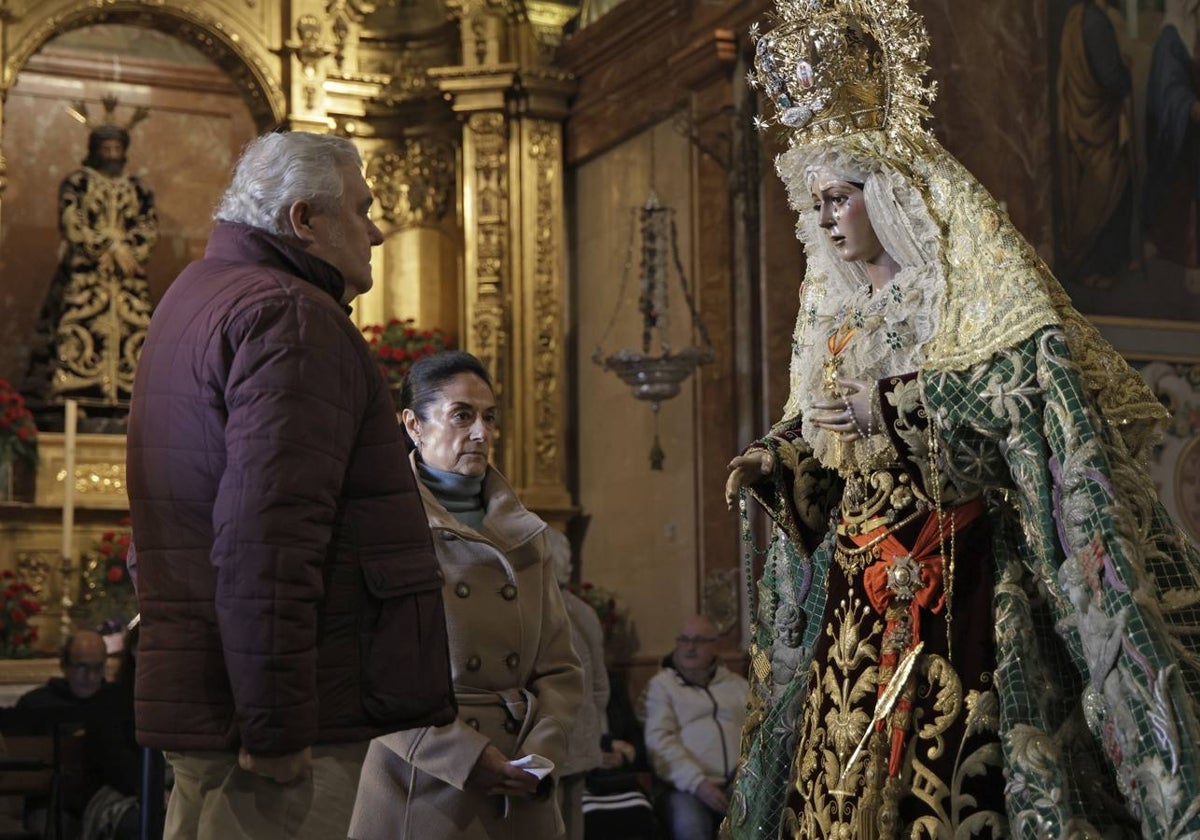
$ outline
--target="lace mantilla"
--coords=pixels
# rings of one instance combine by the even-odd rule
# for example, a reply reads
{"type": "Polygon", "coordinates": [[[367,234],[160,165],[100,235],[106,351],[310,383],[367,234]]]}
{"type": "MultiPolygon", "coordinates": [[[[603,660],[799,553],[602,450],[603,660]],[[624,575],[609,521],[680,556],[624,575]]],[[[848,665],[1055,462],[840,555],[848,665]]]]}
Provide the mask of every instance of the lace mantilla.
{"type": "MultiPolygon", "coordinates": [[[[809,259],[794,338],[790,391],[784,419],[804,418],[814,402],[825,398],[821,373],[829,353],[825,341],[848,318],[861,320],[862,326],[842,352],[841,377],[871,380],[910,372],[963,370],[987,360],[1048,326],[1062,325],[1081,377],[1109,419],[1118,425],[1129,449],[1137,456],[1154,440],[1166,414],[1139,376],[1076,310],[1049,270],[992,197],[962,165],[934,141],[927,153],[914,158],[898,153],[882,132],[865,132],[789,150],[777,158],[777,169],[799,218],[796,231],[809,259]],[[861,266],[842,262],[819,227],[811,208],[806,172],[815,165],[833,172],[868,172],[864,188],[868,212],[882,245],[901,266],[891,288],[868,298],[866,273],[861,266]]],[[[801,430],[822,462],[833,467],[831,436],[804,423],[801,430]]]]}

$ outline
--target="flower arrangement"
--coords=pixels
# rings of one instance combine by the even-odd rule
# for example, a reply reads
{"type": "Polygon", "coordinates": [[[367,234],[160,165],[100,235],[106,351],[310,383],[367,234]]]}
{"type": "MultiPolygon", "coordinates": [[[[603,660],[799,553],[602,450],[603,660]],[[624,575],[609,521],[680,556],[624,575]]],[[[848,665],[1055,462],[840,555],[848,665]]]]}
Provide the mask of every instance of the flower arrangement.
{"type": "Polygon", "coordinates": [[[81,567],[82,574],[80,606],[80,617],[85,625],[98,627],[109,620],[128,622],[137,612],[136,597],[128,570],[127,563],[131,542],[130,520],[125,518],[120,521],[118,529],[104,532],[89,551],[83,555],[81,567]]]}
{"type": "Polygon", "coordinates": [[[7,462],[11,460],[20,460],[35,466],[38,458],[37,428],[32,414],[26,406],[24,398],[7,380],[0,378],[0,462],[7,462]]]}
{"type": "Polygon", "coordinates": [[[568,589],[590,606],[597,613],[604,635],[604,641],[606,653],[610,659],[619,661],[628,658],[636,651],[637,644],[636,634],[630,622],[627,609],[620,601],[617,595],[612,591],[588,582],[584,582],[577,586],[571,585],[568,589]]]}
{"type": "Polygon", "coordinates": [[[391,319],[386,325],[367,325],[362,330],[388,384],[394,388],[401,385],[413,362],[421,358],[450,348],[450,342],[445,332],[438,328],[418,329],[412,319],[391,319]]]}
{"type": "Polygon", "coordinates": [[[0,578],[6,587],[0,591],[0,657],[9,658],[27,658],[31,656],[33,644],[38,640],[38,628],[30,625],[30,620],[42,610],[41,604],[33,597],[34,589],[29,583],[16,580],[16,575],[10,568],[0,572],[0,578]]]}

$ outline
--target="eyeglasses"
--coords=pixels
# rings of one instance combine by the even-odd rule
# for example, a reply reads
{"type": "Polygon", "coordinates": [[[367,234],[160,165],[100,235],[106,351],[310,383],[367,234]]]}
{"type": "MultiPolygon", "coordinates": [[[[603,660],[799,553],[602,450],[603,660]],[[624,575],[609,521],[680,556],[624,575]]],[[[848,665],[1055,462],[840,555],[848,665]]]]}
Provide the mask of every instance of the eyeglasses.
{"type": "Polygon", "coordinates": [[[103,675],[106,666],[104,662],[95,663],[79,662],[77,663],[70,663],[68,667],[77,674],[82,675],[86,674],[93,675],[103,675]]]}
{"type": "Polygon", "coordinates": [[[678,645],[694,644],[707,644],[716,642],[718,638],[709,636],[694,636],[680,635],[675,638],[678,645]]]}

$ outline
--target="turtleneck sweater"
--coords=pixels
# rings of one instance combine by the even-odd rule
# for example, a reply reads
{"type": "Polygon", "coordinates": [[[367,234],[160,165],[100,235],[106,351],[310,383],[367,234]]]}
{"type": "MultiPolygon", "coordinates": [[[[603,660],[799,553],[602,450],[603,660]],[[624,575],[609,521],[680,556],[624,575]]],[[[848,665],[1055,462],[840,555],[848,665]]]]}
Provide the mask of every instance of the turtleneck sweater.
{"type": "Polygon", "coordinates": [[[482,524],[486,513],[482,495],[484,476],[474,477],[436,469],[418,461],[417,465],[420,480],[432,493],[439,503],[460,522],[477,531],[482,524]]]}

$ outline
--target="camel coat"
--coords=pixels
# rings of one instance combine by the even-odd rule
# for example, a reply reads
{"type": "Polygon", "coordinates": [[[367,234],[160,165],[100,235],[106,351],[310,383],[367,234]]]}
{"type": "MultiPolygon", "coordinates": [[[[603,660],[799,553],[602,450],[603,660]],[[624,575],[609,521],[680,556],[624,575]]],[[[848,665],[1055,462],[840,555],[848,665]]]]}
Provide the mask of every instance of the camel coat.
{"type": "Polygon", "coordinates": [[[489,741],[509,757],[538,753],[561,767],[566,757],[567,735],[582,699],[582,671],[570,640],[570,628],[553,570],[545,523],[522,506],[508,482],[493,468],[484,482],[486,516],[478,532],[456,520],[419,481],[442,572],[453,678],[459,713],[449,725],[401,731],[372,741],[364,764],[349,835],[354,840],[551,840],[563,834],[561,816],[549,784],[538,799],[510,798],[506,809],[503,798],[464,789],[465,780],[489,741]]]}

